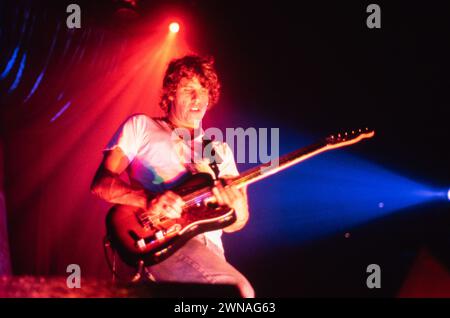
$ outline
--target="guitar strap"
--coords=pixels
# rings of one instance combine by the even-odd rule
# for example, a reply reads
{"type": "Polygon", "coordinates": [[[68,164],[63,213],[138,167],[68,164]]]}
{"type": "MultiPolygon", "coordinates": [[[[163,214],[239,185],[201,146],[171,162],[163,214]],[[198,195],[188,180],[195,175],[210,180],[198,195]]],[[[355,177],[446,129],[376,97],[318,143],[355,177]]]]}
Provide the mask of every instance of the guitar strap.
{"type": "Polygon", "coordinates": [[[203,155],[207,154],[206,155],[205,158],[208,158],[210,163],[209,164],[210,168],[211,168],[215,175],[215,180],[219,179],[219,175],[220,171],[218,167],[218,164],[222,163],[223,161],[219,154],[217,154],[213,146],[212,141],[213,140],[203,137],[202,142],[203,140],[203,155]]]}

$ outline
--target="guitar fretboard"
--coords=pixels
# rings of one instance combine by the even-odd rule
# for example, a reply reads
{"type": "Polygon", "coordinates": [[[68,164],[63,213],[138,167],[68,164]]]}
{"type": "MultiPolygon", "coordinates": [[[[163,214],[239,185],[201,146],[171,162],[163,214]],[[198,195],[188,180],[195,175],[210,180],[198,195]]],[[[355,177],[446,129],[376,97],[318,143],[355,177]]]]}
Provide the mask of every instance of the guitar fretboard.
{"type": "Polygon", "coordinates": [[[250,184],[260,180],[289,167],[298,163],[299,162],[319,153],[326,150],[326,143],[318,143],[294,151],[269,162],[257,166],[246,171],[239,176],[234,179],[231,183],[239,188],[250,184]]]}

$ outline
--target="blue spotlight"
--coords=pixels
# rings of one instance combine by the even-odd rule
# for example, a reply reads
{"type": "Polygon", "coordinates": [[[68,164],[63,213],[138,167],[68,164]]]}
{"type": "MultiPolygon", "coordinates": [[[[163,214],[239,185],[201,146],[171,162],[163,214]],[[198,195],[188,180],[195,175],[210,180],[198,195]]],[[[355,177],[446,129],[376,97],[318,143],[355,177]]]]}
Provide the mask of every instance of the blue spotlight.
{"type": "MultiPolygon", "coordinates": [[[[254,246],[295,245],[342,231],[342,233],[350,233],[350,229],[393,214],[420,204],[446,198],[448,188],[437,190],[428,185],[412,180],[378,165],[354,156],[344,150],[325,153],[306,161],[250,186],[248,190],[251,210],[258,212],[258,220],[251,224],[242,236],[248,235],[248,239],[254,246]]],[[[310,137],[301,136],[296,131],[283,131],[279,133],[283,138],[280,147],[280,155],[299,147],[299,144],[310,144],[310,137]]],[[[350,238],[349,234],[343,237],[350,238]]],[[[242,245],[242,240],[238,243],[242,245]]]]}
{"type": "Polygon", "coordinates": [[[447,197],[450,202],[450,188],[447,193],[447,197]]]}

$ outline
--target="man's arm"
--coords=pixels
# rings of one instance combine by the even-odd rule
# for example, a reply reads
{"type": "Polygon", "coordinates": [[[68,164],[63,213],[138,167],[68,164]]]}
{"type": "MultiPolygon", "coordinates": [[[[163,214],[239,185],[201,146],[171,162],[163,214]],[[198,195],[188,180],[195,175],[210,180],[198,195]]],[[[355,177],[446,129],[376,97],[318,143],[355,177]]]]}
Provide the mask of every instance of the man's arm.
{"type": "Polygon", "coordinates": [[[230,186],[229,181],[240,175],[237,168],[232,150],[227,143],[222,143],[221,147],[218,144],[216,150],[220,150],[220,158],[223,159],[221,164],[219,177],[223,179],[228,186],[224,186],[221,182],[216,181],[215,188],[213,191],[220,205],[227,205],[235,210],[237,220],[229,226],[223,229],[223,231],[229,233],[241,230],[247,223],[249,219],[249,212],[247,192],[247,188],[246,186],[238,190],[235,186],[230,186]]]}
{"type": "Polygon", "coordinates": [[[147,208],[147,195],[143,189],[134,188],[130,185],[120,179],[120,174],[126,169],[130,162],[127,157],[123,152],[120,147],[117,147],[112,150],[105,152],[104,157],[91,184],[91,192],[106,201],[116,204],[121,204],[133,206],[145,209],[147,208]]]}
{"type": "Polygon", "coordinates": [[[223,229],[225,233],[229,233],[238,231],[242,229],[247,223],[249,219],[248,199],[247,198],[246,191],[244,190],[237,190],[242,193],[238,198],[235,203],[233,207],[236,213],[237,218],[236,222],[229,226],[223,229]]]}
{"type": "Polygon", "coordinates": [[[120,174],[126,169],[130,162],[119,146],[111,150],[106,152],[103,160],[98,169],[91,186],[91,192],[101,198],[109,202],[116,204],[120,204],[138,207],[155,214],[164,215],[170,218],[176,218],[180,217],[184,203],[180,196],[171,191],[167,191],[162,194],[151,197],[151,201],[144,189],[140,188],[135,188],[120,179],[120,174]]]}

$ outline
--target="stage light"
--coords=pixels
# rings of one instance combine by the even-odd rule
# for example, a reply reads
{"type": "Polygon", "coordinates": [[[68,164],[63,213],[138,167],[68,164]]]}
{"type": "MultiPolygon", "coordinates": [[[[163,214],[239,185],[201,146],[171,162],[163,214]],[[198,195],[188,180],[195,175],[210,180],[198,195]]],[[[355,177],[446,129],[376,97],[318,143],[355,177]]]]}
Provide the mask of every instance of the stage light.
{"type": "Polygon", "coordinates": [[[175,33],[177,33],[179,31],[180,27],[178,23],[176,22],[172,22],[169,26],[169,28],[170,32],[175,33]]]}
{"type": "Polygon", "coordinates": [[[450,202],[450,188],[447,193],[447,198],[450,202]]]}

